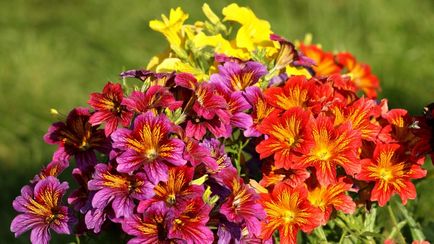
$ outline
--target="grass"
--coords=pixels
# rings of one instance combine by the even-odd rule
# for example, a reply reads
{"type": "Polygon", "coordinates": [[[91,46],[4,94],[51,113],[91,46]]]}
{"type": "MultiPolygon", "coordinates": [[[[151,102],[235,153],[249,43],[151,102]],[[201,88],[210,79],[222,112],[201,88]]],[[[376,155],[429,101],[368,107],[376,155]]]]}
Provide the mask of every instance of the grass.
{"type": "MultiPolygon", "coordinates": [[[[48,163],[54,148],[43,143],[42,137],[53,120],[48,111],[53,107],[64,113],[76,106],[85,106],[89,93],[101,90],[106,81],[117,81],[120,70],[143,67],[149,58],[167,47],[164,38],[148,28],[148,21],[168,12],[171,7],[182,6],[193,21],[202,18],[201,9],[202,1],[131,1],[64,0],[0,1],[0,175],[1,205],[0,215],[4,221],[0,225],[0,235],[5,243],[28,243],[28,236],[15,240],[8,229],[14,213],[10,204],[19,191],[42,165],[48,163]]],[[[269,20],[274,31],[292,40],[302,39],[307,32],[313,33],[314,41],[321,43],[326,50],[349,50],[362,61],[370,64],[382,82],[383,96],[388,98],[391,107],[404,107],[414,114],[419,113],[424,105],[434,100],[434,45],[432,41],[434,37],[434,3],[429,0],[422,0],[415,2],[410,0],[384,1],[377,0],[357,1],[336,0],[330,1],[277,0],[273,1],[239,1],[239,5],[249,5],[259,17],[269,20]]],[[[430,180],[420,184],[420,200],[416,202],[427,212],[434,199],[429,194],[430,180]]],[[[420,210],[416,213],[421,219],[425,230],[433,229],[433,218],[420,210]]],[[[210,4],[218,12],[229,1],[215,1],[210,4]]],[[[431,231],[427,236],[434,240],[434,235],[431,231]]]]}

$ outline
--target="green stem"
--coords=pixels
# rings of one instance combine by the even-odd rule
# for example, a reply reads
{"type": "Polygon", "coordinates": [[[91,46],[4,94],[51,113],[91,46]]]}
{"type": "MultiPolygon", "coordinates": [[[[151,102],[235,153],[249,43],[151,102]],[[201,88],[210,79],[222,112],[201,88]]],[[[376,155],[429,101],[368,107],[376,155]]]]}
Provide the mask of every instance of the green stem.
{"type": "Polygon", "coordinates": [[[343,230],[341,237],[338,244],[342,244],[345,238],[346,238],[347,232],[346,230],[343,230]]]}
{"type": "Polygon", "coordinates": [[[328,243],[327,238],[323,229],[322,226],[317,227],[315,230],[314,230],[319,238],[320,238],[320,243],[328,243]]]}
{"type": "Polygon", "coordinates": [[[80,240],[79,235],[75,235],[76,239],[76,244],[80,244],[80,240]]]}
{"type": "MultiPolygon", "coordinates": [[[[396,219],[395,215],[390,204],[390,202],[387,206],[387,209],[391,219],[393,225],[395,229],[399,229],[398,223],[396,219]]],[[[406,242],[404,237],[400,231],[398,231],[398,243],[402,243],[405,244],[406,242]]]]}
{"type": "Polygon", "coordinates": [[[425,240],[425,236],[422,231],[418,225],[418,224],[410,214],[407,209],[406,207],[399,203],[396,204],[401,213],[403,214],[409,225],[411,233],[413,240],[425,240]]]}

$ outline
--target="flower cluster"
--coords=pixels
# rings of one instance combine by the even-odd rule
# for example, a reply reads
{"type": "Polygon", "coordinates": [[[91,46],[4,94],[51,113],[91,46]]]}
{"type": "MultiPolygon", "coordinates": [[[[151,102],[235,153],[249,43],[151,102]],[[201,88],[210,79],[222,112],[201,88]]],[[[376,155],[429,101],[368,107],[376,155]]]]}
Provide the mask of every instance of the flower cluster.
{"type": "Polygon", "coordinates": [[[387,100],[376,101],[379,83],[366,64],[360,63],[349,53],[334,53],[323,51],[319,46],[306,43],[294,44],[273,33],[268,22],[258,18],[250,9],[231,4],[222,10],[223,20],[205,4],[203,10],[207,18],[192,25],[184,24],[188,17],[180,8],[172,9],[169,16],[149,22],[151,28],[164,34],[171,48],[163,54],[152,58],[147,68],[121,72],[124,85],[108,82],[101,92],[92,93],[88,102],[90,108],[74,108],[63,122],[53,123],[44,138],[47,143],[57,145],[52,161],[22,191],[12,205],[21,213],[12,222],[11,229],[17,236],[30,229],[32,243],[48,243],[51,229],[58,233],[83,235],[102,232],[111,226],[130,236],[129,243],[230,243],[271,242],[278,239],[283,243],[295,243],[298,231],[309,232],[327,223],[336,210],[350,215],[359,207],[368,207],[374,202],[383,207],[395,193],[405,203],[417,196],[412,180],[424,177],[427,172],[421,168],[425,154],[431,153],[433,117],[430,110],[424,118],[413,118],[404,109],[388,109],[387,100]],[[67,205],[60,201],[68,188],[67,183],[60,183],[57,177],[69,166],[78,187],[67,195],[67,205]],[[278,230],[279,237],[273,235],[278,230]]]}

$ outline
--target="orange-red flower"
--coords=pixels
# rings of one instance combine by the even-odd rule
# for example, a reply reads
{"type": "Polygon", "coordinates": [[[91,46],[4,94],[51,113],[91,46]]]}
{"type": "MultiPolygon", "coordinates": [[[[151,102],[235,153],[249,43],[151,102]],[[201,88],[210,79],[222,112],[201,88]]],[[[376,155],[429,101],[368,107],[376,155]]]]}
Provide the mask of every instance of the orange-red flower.
{"type": "Polygon", "coordinates": [[[349,75],[354,82],[356,86],[360,89],[365,93],[367,97],[372,98],[377,98],[377,91],[380,90],[379,81],[377,77],[371,73],[371,70],[368,64],[358,63],[353,55],[347,52],[343,52],[336,55],[335,59],[337,63],[345,67],[348,71],[347,75],[349,75]]]}
{"type": "Polygon", "coordinates": [[[320,185],[313,189],[309,191],[308,195],[308,199],[312,205],[320,209],[324,213],[324,217],[323,224],[326,224],[333,210],[333,208],[341,211],[347,214],[351,214],[355,212],[356,205],[350,196],[345,193],[351,189],[352,185],[353,184],[345,182],[342,177],[337,183],[327,185],[327,186],[320,185]]]}
{"type": "Polygon", "coordinates": [[[317,76],[325,76],[337,73],[340,73],[342,68],[336,63],[334,56],[331,52],[326,52],[316,45],[309,45],[301,44],[300,49],[304,55],[305,54],[308,57],[314,60],[316,64],[313,68],[317,76]]]}
{"type": "Polygon", "coordinates": [[[275,230],[279,230],[280,238],[280,243],[296,243],[296,239],[297,233],[300,229],[305,232],[310,232],[320,224],[323,217],[320,210],[311,205],[307,198],[307,190],[305,184],[301,185],[296,188],[292,188],[285,184],[280,184],[275,186],[271,194],[261,194],[261,203],[266,211],[267,217],[262,223],[262,238],[265,240],[269,239],[275,230]]]}
{"type": "Polygon", "coordinates": [[[299,161],[301,167],[311,166],[315,167],[318,180],[321,185],[327,185],[336,182],[336,166],[339,166],[343,168],[347,174],[352,176],[361,171],[358,159],[357,151],[361,145],[360,134],[356,131],[352,129],[349,123],[342,124],[336,128],[333,127],[333,123],[330,118],[322,115],[320,115],[312,125],[312,134],[314,145],[306,155],[299,161]]]}
{"type": "Polygon", "coordinates": [[[307,107],[309,99],[312,97],[312,86],[313,84],[310,80],[308,81],[305,76],[293,76],[287,80],[284,87],[271,87],[264,91],[264,95],[268,103],[278,108],[285,110],[296,107],[307,107]]]}
{"type": "Polygon", "coordinates": [[[381,126],[375,123],[375,121],[371,121],[372,117],[376,117],[380,108],[377,104],[375,100],[360,98],[349,106],[343,104],[337,105],[332,108],[332,112],[335,117],[334,125],[339,125],[348,121],[350,122],[353,129],[358,130],[361,134],[362,139],[371,141],[375,142],[381,130],[381,126]]]}
{"type": "Polygon", "coordinates": [[[256,150],[260,155],[261,159],[265,158],[274,154],[275,163],[276,167],[288,169],[293,167],[293,162],[297,157],[307,153],[311,144],[310,139],[310,133],[307,125],[309,120],[309,113],[300,108],[294,108],[287,111],[281,116],[275,115],[264,119],[258,129],[261,133],[268,135],[268,138],[262,141],[257,145],[256,150]]]}
{"type": "Polygon", "coordinates": [[[271,164],[271,169],[263,171],[263,176],[260,182],[259,182],[262,186],[267,187],[275,185],[282,182],[294,188],[305,181],[305,180],[309,178],[310,174],[307,169],[303,168],[297,169],[290,169],[278,168],[271,164]]]}
{"type": "Polygon", "coordinates": [[[378,143],[374,151],[373,159],[366,159],[362,160],[362,171],[356,176],[360,180],[376,182],[372,190],[371,195],[371,201],[378,201],[380,206],[384,206],[395,192],[401,197],[403,204],[406,204],[408,199],[415,199],[416,195],[416,191],[415,187],[410,180],[422,178],[426,175],[426,170],[424,170],[417,164],[410,163],[402,153],[402,149],[400,145],[396,144],[384,144],[378,143]]]}

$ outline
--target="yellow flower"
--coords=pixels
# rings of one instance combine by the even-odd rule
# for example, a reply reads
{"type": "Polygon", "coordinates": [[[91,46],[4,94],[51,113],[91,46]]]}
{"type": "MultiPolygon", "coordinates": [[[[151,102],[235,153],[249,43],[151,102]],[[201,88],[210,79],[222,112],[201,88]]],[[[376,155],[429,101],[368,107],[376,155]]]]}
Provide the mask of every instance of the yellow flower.
{"type": "Polygon", "coordinates": [[[153,20],[149,22],[150,28],[154,30],[162,33],[167,39],[171,45],[179,48],[183,40],[182,28],[184,21],[188,18],[188,14],[184,13],[182,9],[179,6],[178,8],[170,10],[170,14],[168,19],[163,13],[162,17],[162,21],[157,20],[153,20]]]}
{"type": "Polygon", "coordinates": [[[257,50],[257,46],[274,46],[270,40],[271,29],[269,22],[257,18],[253,11],[245,7],[239,7],[237,4],[233,3],[224,8],[222,12],[225,17],[224,20],[227,21],[234,21],[241,24],[241,28],[238,30],[236,38],[236,45],[241,48],[245,48],[249,51],[257,50]]]}
{"type": "Polygon", "coordinates": [[[201,81],[210,79],[209,78],[209,76],[199,69],[194,67],[189,64],[183,62],[178,58],[167,58],[163,60],[162,60],[160,64],[156,67],[155,71],[159,73],[168,72],[184,72],[189,73],[195,76],[197,80],[201,81]]]}
{"type": "Polygon", "coordinates": [[[227,40],[223,38],[221,34],[210,36],[205,35],[203,32],[201,32],[195,36],[193,40],[193,42],[196,48],[202,48],[206,46],[210,46],[215,48],[215,52],[224,54],[228,56],[235,57],[239,58],[243,60],[247,60],[250,58],[250,54],[245,50],[237,48],[234,44],[234,43],[227,40]]]}

